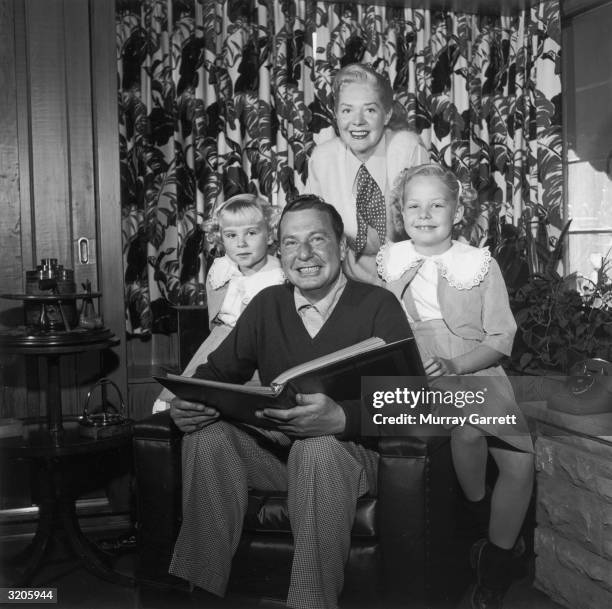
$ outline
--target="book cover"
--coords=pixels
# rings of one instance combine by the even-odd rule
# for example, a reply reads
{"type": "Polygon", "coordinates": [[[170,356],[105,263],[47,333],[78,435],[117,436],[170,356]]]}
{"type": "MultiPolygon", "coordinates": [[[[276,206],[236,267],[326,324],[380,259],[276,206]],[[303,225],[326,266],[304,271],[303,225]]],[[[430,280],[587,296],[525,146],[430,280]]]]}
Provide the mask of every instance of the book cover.
{"type": "Polygon", "coordinates": [[[375,337],[286,370],[268,386],[241,385],[174,375],[164,377],[154,376],[156,380],[183,400],[204,403],[217,409],[226,418],[265,427],[265,422],[255,416],[255,412],[264,408],[289,408],[294,406],[296,393],[324,393],[336,401],[360,399],[362,376],[408,375],[415,376],[425,375],[414,337],[387,344],[382,339],[375,337]]]}

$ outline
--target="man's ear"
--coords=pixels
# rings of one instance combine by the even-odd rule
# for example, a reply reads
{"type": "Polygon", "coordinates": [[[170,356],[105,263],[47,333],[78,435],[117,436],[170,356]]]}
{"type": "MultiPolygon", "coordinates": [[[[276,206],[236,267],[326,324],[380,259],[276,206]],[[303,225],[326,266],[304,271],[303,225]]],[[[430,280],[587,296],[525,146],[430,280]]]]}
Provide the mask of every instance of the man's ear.
{"type": "Polygon", "coordinates": [[[339,242],[340,252],[340,260],[343,261],[346,257],[348,245],[347,247],[347,240],[345,235],[343,235],[339,242]]]}
{"type": "Polygon", "coordinates": [[[458,204],[455,211],[453,222],[454,225],[459,223],[462,219],[464,214],[464,207],[462,204],[458,204]]]}

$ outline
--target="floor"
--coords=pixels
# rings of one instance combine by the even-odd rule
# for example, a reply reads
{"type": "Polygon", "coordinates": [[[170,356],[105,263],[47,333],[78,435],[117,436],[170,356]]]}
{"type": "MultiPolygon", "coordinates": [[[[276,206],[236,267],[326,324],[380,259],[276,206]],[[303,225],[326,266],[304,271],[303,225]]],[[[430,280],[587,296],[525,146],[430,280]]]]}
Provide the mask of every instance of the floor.
{"type": "MultiPolygon", "coordinates": [[[[139,585],[134,588],[127,588],[100,580],[80,566],[72,559],[65,559],[58,550],[45,564],[32,582],[32,587],[56,587],[58,592],[58,608],[63,609],[193,609],[279,609],[284,606],[280,601],[248,599],[234,596],[224,601],[199,590],[193,593],[176,591],[168,591],[149,586],[139,585]]],[[[504,609],[563,609],[531,585],[532,576],[515,583],[509,592],[504,603],[504,609]]],[[[114,568],[127,575],[133,575],[136,557],[133,551],[127,551],[122,554],[117,554],[114,559],[114,568]]],[[[24,547],[24,542],[0,542],[0,550],[5,558],[24,547]]],[[[455,607],[444,609],[469,609],[468,593],[455,607]]],[[[377,609],[401,609],[381,604],[377,609]]],[[[408,604],[402,609],[409,609],[408,604]]]]}

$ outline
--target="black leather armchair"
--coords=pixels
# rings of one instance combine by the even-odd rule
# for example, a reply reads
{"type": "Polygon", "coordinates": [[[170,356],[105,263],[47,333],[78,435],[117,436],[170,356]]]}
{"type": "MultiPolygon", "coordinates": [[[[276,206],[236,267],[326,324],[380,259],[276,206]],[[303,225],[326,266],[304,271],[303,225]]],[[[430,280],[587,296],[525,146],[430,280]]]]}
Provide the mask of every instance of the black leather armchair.
{"type": "MultiPolygon", "coordinates": [[[[368,606],[416,608],[446,606],[446,601],[454,599],[469,580],[467,560],[469,541],[460,525],[460,496],[451,461],[449,438],[382,438],[379,442],[380,462],[377,496],[364,496],[359,501],[352,536],[352,545],[346,569],[343,600],[359,599],[368,606]]],[[[139,576],[148,580],[172,581],[167,571],[181,519],[181,434],[165,411],[135,424],[134,438],[138,523],[139,576]]],[[[286,497],[281,493],[263,493],[253,490],[250,496],[243,537],[233,564],[230,591],[239,588],[242,594],[254,587],[260,595],[284,597],[288,585],[292,540],[286,506],[286,497]]]]}

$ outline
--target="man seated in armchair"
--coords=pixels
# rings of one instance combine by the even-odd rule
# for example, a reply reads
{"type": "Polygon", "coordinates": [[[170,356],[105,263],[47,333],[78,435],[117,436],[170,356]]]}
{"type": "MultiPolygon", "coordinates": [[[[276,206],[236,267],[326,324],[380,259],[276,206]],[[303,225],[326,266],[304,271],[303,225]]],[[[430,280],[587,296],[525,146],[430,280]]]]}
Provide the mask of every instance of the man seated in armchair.
{"type": "MultiPolygon", "coordinates": [[[[175,398],[171,405],[171,417],[183,433],[183,520],[169,572],[220,597],[225,594],[233,558],[241,535],[249,488],[287,491],[290,522],[294,538],[294,553],[287,605],[294,608],[323,609],[337,607],[350,545],[350,535],[358,497],[375,489],[378,454],[360,442],[360,401],[335,402],[324,394],[298,394],[295,407],[285,410],[264,409],[257,415],[274,425],[274,429],[249,428],[221,420],[213,408],[175,398]],[[278,456],[284,450],[287,459],[278,456]]],[[[345,277],[340,269],[346,250],[342,220],[333,206],[312,195],[302,195],[284,208],[279,225],[281,264],[289,283],[266,288],[252,300],[225,341],[209,357],[208,362],[197,369],[195,377],[238,383],[248,381],[257,368],[263,384],[267,384],[285,369],[374,336],[389,342],[412,336],[402,308],[391,293],[379,287],[354,282],[345,277]]]]}

